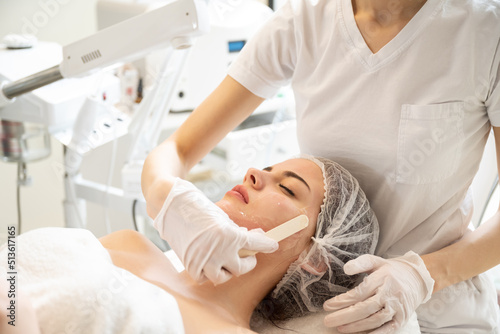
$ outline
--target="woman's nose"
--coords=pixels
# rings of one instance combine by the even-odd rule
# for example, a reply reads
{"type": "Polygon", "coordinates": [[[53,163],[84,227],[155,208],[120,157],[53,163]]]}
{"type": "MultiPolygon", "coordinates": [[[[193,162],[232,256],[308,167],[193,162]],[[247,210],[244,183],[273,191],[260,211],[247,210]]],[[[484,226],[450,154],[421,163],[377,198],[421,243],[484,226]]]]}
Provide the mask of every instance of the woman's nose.
{"type": "Polygon", "coordinates": [[[257,189],[261,189],[264,187],[265,183],[265,177],[263,174],[264,172],[254,168],[249,168],[244,178],[244,183],[245,183],[249,184],[252,188],[257,189]]]}

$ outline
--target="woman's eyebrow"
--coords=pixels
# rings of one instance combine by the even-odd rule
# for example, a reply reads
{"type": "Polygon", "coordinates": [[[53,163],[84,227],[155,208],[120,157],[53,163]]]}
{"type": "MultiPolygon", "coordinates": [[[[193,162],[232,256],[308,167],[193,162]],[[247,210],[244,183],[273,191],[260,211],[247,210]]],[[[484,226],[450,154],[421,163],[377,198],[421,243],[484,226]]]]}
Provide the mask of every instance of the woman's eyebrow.
{"type": "Polygon", "coordinates": [[[292,177],[297,179],[305,184],[309,191],[310,191],[310,188],[307,182],[301,177],[295,173],[291,171],[287,171],[283,172],[283,175],[287,177],[292,177]]]}
{"type": "MultiPolygon", "coordinates": [[[[310,190],[310,188],[307,182],[301,177],[297,174],[291,171],[286,171],[282,174],[286,177],[292,177],[297,179],[304,183],[309,190],[310,190]]],[[[271,166],[264,168],[263,171],[271,172],[273,168],[274,167],[271,166]]]]}

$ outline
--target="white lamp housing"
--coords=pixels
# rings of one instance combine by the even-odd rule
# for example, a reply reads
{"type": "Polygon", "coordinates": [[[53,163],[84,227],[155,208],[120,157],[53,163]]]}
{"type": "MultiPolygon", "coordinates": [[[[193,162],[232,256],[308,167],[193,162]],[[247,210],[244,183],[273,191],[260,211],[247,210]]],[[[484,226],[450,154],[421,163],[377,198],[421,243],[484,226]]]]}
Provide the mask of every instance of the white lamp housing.
{"type": "Polygon", "coordinates": [[[205,0],[176,0],[160,8],[129,19],[109,27],[81,40],[63,47],[63,60],[59,65],[14,82],[2,85],[0,92],[0,107],[6,104],[15,97],[64,78],[80,77],[110,66],[119,61],[129,61],[137,59],[154,50],[171,45],[175,48],[186,48],[190,46],[192,38],[201,35],[209,30],[209,19],[207,5],[205,0]]]}

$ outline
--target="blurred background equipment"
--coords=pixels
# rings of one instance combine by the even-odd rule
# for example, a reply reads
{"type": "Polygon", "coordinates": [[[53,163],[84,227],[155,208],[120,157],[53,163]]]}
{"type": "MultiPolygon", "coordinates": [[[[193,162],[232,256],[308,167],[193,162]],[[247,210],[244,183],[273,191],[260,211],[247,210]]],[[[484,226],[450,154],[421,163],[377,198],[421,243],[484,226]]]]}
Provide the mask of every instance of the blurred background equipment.
{"type": "MultiPolygon", "coordinates": [[[[223,80],[228,67],[249,39],[273,13],[269,7],[256,0],[238,1],[214,0],[206,8],[204,0],[150,1],[117,1],[101,0],[96,3],[98,32],[62,47],[57,43],[10,35],[0,50],[0,78],[2,94],[0,112],[2,124],[2,160],[20,163],[18,170],[18,185],[28,185],[27,163],[50,156],[54,139],[64,147],[64,156],[60,161],[51,163],[51,177],[62,178],[64,217],[64,226],[86,227],[99,236],[121,228],[149,229],[150,225],[140,187],[140,175],[144,158],[151,149],[177,129],[193,109],[223,80]],[[186,11],[192,11],[188,19],[178,19],[185,16],[186,11]],[[159,23],[146,25],[156,19],[159,23]]],[[[249,166],[264,167],[298,153],[295,137],[294,105],[291,91],[287,87],[275,97],[264,102],[249,119],[227,136],[209,156],[196,166],[188,177],[213,200],[219,199],[227,188],[240,180],[249,166]]],[[[20,221],[20,201],[18,201],[18,221],[20,221]]]]}

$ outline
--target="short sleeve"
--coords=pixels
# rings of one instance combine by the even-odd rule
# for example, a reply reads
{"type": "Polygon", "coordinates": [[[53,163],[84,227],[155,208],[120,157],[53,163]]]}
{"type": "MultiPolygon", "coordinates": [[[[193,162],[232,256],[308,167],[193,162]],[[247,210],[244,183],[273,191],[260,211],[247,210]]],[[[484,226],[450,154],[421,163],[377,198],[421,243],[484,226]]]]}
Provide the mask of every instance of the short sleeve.
{"type": "Polygon", "coordinates": [[[493,63],[491,71],[490,87],[488,96],[485,103],[490,121],[493,127],[500,127],[500,41],[499,39],[497,46],[496,52],[493,63]]]}
{"type": "Polygon", "coordinates": [[[287,1],[260,29],[246,44],[237,58],[231,65],[228,71],[228,75],[230,76],[256,95],[265,98],[270,98],[274,96],[281,87],[289,83],[293,75],[296,59],[296,50],[295,27],[294,21],[296,13],[292,6],[291,1],[287,1]]]}

